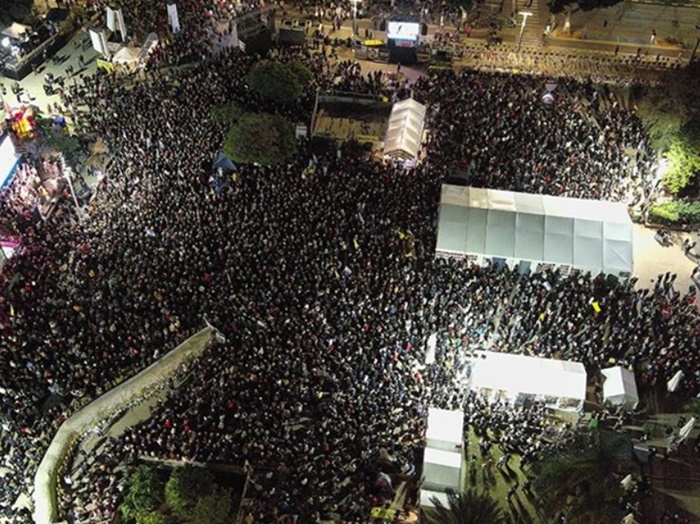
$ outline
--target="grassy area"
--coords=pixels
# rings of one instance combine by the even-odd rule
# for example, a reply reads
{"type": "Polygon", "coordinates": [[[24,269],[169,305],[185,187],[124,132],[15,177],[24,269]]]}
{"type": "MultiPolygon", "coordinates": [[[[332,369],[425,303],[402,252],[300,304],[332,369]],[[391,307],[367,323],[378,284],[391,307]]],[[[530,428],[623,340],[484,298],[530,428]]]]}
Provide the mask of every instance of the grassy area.
{"type": "Polygon", "coordinates": [[[510,515],[513,523],[521,522],[530,523],[543,523],[548,522],[539,516],[532,503],[523,493],[522,487],[527,479],[525,475],[520,469],[520,455],[513,455],[509,463],[510,468],[516,477],[507,477],[505,473],[500,471],[495,465],[503,454],[496,444],[491,449],[491,455],[494,461],[493,474],[494,481],[485,483],[482,472],[483,462],[479,450],[479,439],[470,427],[468,447],[465,451],[466,464],[463,469],[464,473],[463,484],[465,488],[475,487],[479,490],[486,489],[494,498],[508,515],[510,515]],[[517,492],[520,503],[518,503],[515,496],[512,500],[517,509],[517,513],[512,511],[507,501],[508,491],[517,479],[520,485],[517,492]],[[474,453],[477,458],[477,465],[476,486],[470,482],[469,474],[471,457],[474,453]]]}

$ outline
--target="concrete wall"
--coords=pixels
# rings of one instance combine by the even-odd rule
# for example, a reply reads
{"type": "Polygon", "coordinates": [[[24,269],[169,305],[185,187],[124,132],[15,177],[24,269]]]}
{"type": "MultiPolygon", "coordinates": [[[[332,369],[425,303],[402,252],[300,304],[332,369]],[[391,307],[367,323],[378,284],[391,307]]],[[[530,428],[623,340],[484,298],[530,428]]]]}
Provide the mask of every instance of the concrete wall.
{"type": "Polygon", "coordinates": [[[143,371],[104,394],[68,419],[62,424],[41,461],[34,480],[34,503],[35,507],[34,520],[37,524],[54,524],[58,517],[58,508],[56,496],[56,484],[59,470],[75,445],[87,433],[125,409],[131,403],[143,396],[150,390],[172,377],[185,361],[198,356],[204,352],[215,331],[210,326],[198,332],[143,371]]]}

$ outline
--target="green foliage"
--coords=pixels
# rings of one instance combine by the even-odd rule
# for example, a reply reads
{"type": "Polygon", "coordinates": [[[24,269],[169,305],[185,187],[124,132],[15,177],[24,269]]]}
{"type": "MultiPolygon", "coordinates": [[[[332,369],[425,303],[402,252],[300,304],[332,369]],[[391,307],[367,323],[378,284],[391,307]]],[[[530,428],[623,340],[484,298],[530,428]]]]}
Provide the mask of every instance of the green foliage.
{"type": "Polygon", "coordinates": [[[146,465],[141,465],[129,477],[127,493],[120,507],[121,514],[126,521],[135,520],[140,524],[154,524],[158,521],[149,521],[144,519],[159,506],[163,499],[164,485],[163,481],[158,473],[153,467],[146,465]]]}
{"type": "Polygon", "coordinates": [[[628,472],[631,467],[631,442],[614,434],[598,431],[587,436],[585,441],[579,441],[565,452],[547,457],[537,465],[533,486],[543,501],[545,510],[548,514],[553,515],[570,507],[567,522],[583,524],[593,522],[616,522],[620,520],[617,508],[617,503],[622,489],[614,473],[622,474],[628,472]]]}
{"type": "Polygon", "coordinates": [[[167,518],[164,514],[154,511],[145,515],[136,517],[136,524],[167,524],[167,518]]]}
{"type": "Polygon", "coordinates": [[[506,516],[495,500],[486,492],[480,493],[473,489],[462,492],[447,492],[448,500],[448,506],[443,506],[442,502],[435,497],[430,500],[436,506],[426,511],[425,518],[425,524],[505,524],[506,516]]]}
{"type": "Polygon", "coordinates": [[[657,222],[671,224],[680,223],[680,209],[682,206],[682,202],[678,201],[670,201],[650,207],[649,215],[652,222],[657,222]]]}
{"type": "Polygon", "coordinates": [[[289,64],[289,68],[299,83],[303,88],[307,86],[313,80],[314,76],[310,69],[304,64],[300,62],[296,61],[289,64]]]}
{"type": "Polygon", "coordinates": [[[24,22],[30,17],[32,5],[33,4],[32,0],[0,0],[0,24],[9,26],[14,22],[24,22]]]}
{"type": "Polygon", "coordinates": [[[298,66],[293,68],[286,64],[273,61],[265,60],[257,63],[245,78],[251,90],[267,101],[280,104],[292,103],[298,100],[302,93],[303,87],[298,75],[302,75],[301,70],[298,66]]]}
{"type": "Polygon", "coordinates": [[[232,500],[231,491],[227,489],[216,488],[211,494],[203,497],[198,500],[188,519],[188,524],[226,524],[230,521],[230,517],[232,506],[232,500]]]}
{"type": "Polygon", "coordinates": [[[229,125],[233,124],[243,116],[243,110],[238,106],[234,104],[229,104],[227,105],[219,105],[211,107],[211,114],[212,120],[216,123],[228,124],[229,125]]]}
{"type": "Polygon", "coordinates": [[[700,171],[700,150],[697,145],[691,142],[691,137],[686,134],[678,134],[673,137],[669,148],[664,157],[668,163],[668,168],[666,172],[663,176],[663,184],[665,188],[673,194],[677,194],[694,182],[695,178],[700,171]]]}
{"type": "Polygon", "coordinates": [[[199,499],[212,494],[215,487],[214,478],[211,472],[203,468],[187,466],[175,469],[172,473],[165,487],[165,499],[175,516],[182,518],[186,518],[190,511],[194,509],[199,499]]]}
{"type": "Polygon", "coordinates": [[[691,401],[683,406],[683,409],[691,414],[696,416],[700,416],[700,399],[695,398],[691,401]]]}
{"type": "Polygon", "coordinates": [[[292,124],[282,117],[265,113],[255,114],[250,113],[243,116],[231,129],[223,145],[223,151],[233,162],[246,163],[257,163],[263,165],[277,165],[293,155],[296,151],[296,140],[292,124]]]}
{"type": "Polygon", "coordinates": [[[645,125],[653,147],[658,151],[663,151],[669,148],[672,140],[690,122],[697,117],[700,106],[699,86],[695,78],[698,71],[692,72],[688,68],[680,70],[674,70],[670,72],[664,83],[658,86],[646,86],[638,85],[631,89],[631,97],[637,109],[637,113],[645,125]]]}

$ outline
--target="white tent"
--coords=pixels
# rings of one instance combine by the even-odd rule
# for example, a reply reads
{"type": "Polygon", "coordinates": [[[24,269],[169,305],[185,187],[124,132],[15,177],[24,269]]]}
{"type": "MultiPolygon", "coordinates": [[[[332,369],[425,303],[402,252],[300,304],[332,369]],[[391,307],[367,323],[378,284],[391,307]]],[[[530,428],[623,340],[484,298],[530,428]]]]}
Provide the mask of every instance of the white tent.
{"type": "Polygon", "coordinates": [[[451,452],[431,448],[427,447],[424,452],[423,473],[424,480],[422,485],[426,490],[435,491],[443,491],[447,489],[452,489],[456,491],[460,490],[461,477],[462,457],[461,453],[451,452]]]}
{"type": "Polygon", "coordinates": [[[139,61],[141,52],[141,48],[133,47],[123,47],[112,57],[112,61],[118,63],[134,63],[139,61]]]}
{"type": "Polygon", "coordinates": [[[411,98],[393,104],[389,120],[388,127],[385,137],[384,150],[386,154],[395,158],[401,158],[405,160],[410,160],[416,158],[419,152],[421,143],[426,111],[426,107],[411,98]]]}
{"type": "Polygon", "coordinates": [[[426,443],[427,447],[439,449],[446,451],[454,451],[462,448],[463,442],[463,431],[464,413],[461,411],[454,411],[435,408],[429,408],[426,433],[426,443]]]}
{"type": "Polygon", "coordinates": [[[499,258],[513,265],[520,262],[539,263],[567,266],[595,273],[602,272],[627,276],[633,271],[633,235],[632,222],[624,204],[449,185],[445,183],[442,187],[436,251],[440,255],[454,255],[499,258]]]}
{"type": "Polygon", "coordinates": [[[486,395],[493,399],[506,398],[515,403],[519,397],[526,396],[543,401],[549,406],[558,409],[578,411],[583,407],[586,392],[587,378],[583,364],[575,362],[540,358],[497,352],[477,351],[472,365],[470,388],[486,395]]]}
{"type": "Polygon", "coordinates": [[[6,28],[2,31],[2,35],[9,37],[13,39],[18,39],[22,38],[25,33],[31,33],[31,27],[18,23],[14,22],[10,26],[6,28]]]}
{"type": "Polygon", "coordinates": [[[603,397],[605,402],[615,405],[619,405],[627,409],[634,409],[639,402],[639,398],[634,374],[625,368],[617,366],[600,370],[605,379],[603,385],[603,397]]]}

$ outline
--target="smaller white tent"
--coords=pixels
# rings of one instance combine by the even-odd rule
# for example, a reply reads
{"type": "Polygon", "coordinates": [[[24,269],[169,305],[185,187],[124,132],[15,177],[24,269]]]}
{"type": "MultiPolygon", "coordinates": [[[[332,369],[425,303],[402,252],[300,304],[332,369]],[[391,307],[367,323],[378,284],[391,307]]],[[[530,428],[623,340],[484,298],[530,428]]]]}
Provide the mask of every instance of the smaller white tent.
{"type": "Polygon", "coordinates": [[[464,413],[461,411],[454,411],[435,408],[429,408],[426,433],[426,443],[427,447],[452,452],[456,450],[461,450],[463,443],[463,431],[464,413]]]}
{"type": "Polygon", "coordinates": [[[139,61],[141,52],[141,48],[127,47],[123,47],[113,56],[112,61],[118,63],[134,63],[139,61]]]}
{"type": "Polygon", "coordinates": [[[419,154],[426,112],[426,107],[413,99],[406,99],[393,105],[385,138],[384,153],[392,157],[407,160],[415,159],[419,154]]]}
{"type": "Polygon", "coordinates": [[[617,366],[601,370],[601,374],[604,376],[603,391],[604,402],[621,406],[626,409],[631,410],[635,408],[639,401],[638,393],[634,374],[625,368],[617,366]]]}
{"type": "Polygon", "coordinates": [[[7,36],[13,39],[21,39],[25,33],[31,33],[31,27],[18,23],[14,22],[12,25],[6,28],[2,31],[2,35],[7,36]]]}
{"type": "Polygon", "coordinates": [[[427,447],[424,452],[423,473],[424,480],[422,485],[426,490],[435,491],[443,491],[447,489],[452,489],[459,492],[461,480],[462,457],[461,453],[444,451],[427,447]]]}

